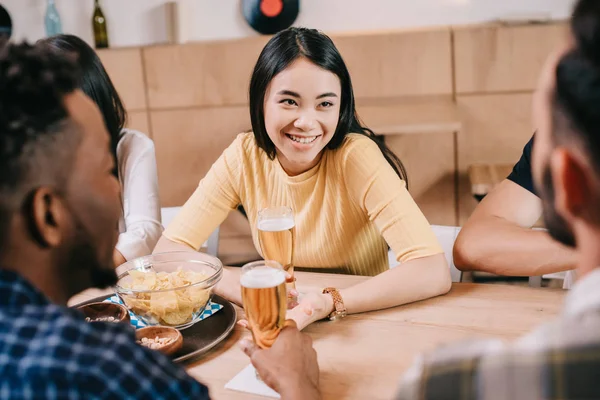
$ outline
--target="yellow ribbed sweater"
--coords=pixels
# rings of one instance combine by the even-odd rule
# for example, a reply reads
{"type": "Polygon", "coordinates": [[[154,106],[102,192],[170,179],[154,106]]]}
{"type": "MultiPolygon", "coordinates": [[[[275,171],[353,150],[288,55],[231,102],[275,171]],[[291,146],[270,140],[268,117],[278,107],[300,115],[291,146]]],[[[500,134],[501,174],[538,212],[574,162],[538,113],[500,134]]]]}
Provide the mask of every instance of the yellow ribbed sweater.
{"type": "Polygon", "coordinates": [[[398,177],[373,141],[361,134],[348,134],[342,146],[335,150],[325,150],[319,164],[298,176],[288,176],[276,159],[270,160],[264,151],[258,147],[252,133],[244,133],[239,135],[215,163],[189,200],[164,233],[167,238],[197,249],[206,241],[212,231],[222,223],[229,213],[241,204],[247,213],[255,246],[260,253],[256,224],[258,211],[264,207],[289,206],[294,211],[296,226],[295,266],[320,270],[372,276],[388,270],[387,243],[397,256],[399,262],[403,262],[443,252],[428,222],[406,189],[405,182],[398,177]]]}

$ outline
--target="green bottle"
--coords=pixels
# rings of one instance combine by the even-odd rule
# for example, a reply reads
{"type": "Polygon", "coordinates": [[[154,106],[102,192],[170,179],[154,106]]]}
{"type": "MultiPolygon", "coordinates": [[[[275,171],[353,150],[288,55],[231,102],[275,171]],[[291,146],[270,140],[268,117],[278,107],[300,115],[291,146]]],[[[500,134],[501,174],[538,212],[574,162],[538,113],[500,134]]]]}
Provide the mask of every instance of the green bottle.
{"type": "Polygon", "coordinates": [[[107,23],[99,3],[99,0],[95,0],[95,8],[93,16],[93,29],[94,33],[95,47],[99,49],[102,48],[108,48],[109,44],[107,30],[107,23]]]}

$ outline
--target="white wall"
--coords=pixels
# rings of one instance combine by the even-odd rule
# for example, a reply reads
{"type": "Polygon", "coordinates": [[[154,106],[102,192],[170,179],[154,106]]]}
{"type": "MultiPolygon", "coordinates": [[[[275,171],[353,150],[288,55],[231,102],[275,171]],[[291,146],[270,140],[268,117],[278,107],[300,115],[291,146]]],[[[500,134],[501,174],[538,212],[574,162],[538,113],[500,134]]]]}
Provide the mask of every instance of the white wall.
{"type": "MultiPolygon", "coordinates": [[[[452,25],[484,22],[515,14],[542,14],[558,20],[568,17],[574,0],[301,0],[301,13],[295,24],[320,29],[329,33],[334,32],[379,30],[442,25],[452,25]]],[[[244,20],[240,10],[240,0],[100,0],[108,23],[111,47],[143,45],[168,42],[171,26],[168,20],[167,3],[177,3],[180,11],[179,30],[182,39],[191,41],[239,38],[255,34],[244,20]]],[[[15,39],[36,40],[44,36],[44,26],[45,0],[1,0],[1,4],[12,14],[15,39]]],[[[55,0],[62,19],[63,31],[80,36],[89,42],[92,42],[91,17],[93,10],[93,0],[55,0]]]]}

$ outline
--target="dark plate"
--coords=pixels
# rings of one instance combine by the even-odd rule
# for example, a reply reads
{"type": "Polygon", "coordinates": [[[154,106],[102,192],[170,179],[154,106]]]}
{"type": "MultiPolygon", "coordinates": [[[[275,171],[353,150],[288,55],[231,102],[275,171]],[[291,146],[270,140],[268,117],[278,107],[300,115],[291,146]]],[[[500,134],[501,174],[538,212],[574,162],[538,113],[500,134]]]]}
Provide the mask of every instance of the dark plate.
{"type": "MultiPolygon", "coordinates": [[[[236,311],[230,302],[217,295],[213,295],[211,301],[223,305],[222,309],[213,315],[181,331],[183,338],[183,345],[180,351],[171,356],[174,362],[182,362],[199,356],[207,352],[226,339],[235,326],[237,318],[236,311]]],[[[95,302],[102,302],[114,294],[109,294],[72,306],[72,308],[76,308],[80,306],[95,302]]]]}

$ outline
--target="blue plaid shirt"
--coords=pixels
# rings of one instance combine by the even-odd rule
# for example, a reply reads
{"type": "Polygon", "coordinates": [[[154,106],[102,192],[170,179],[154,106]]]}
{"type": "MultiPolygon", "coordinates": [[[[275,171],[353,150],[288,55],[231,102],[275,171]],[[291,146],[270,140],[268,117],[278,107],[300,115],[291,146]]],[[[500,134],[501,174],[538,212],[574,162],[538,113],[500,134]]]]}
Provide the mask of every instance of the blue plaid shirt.
{"type": "Polygon", "coordinates": [[[208,390],[162,354],[137,345],[133,330],[121,323],[86,323],[80,312],[50,303],[47,298],[17,274],[0,269],[0,399],[185,399],[208,399],[208,390]]]}

